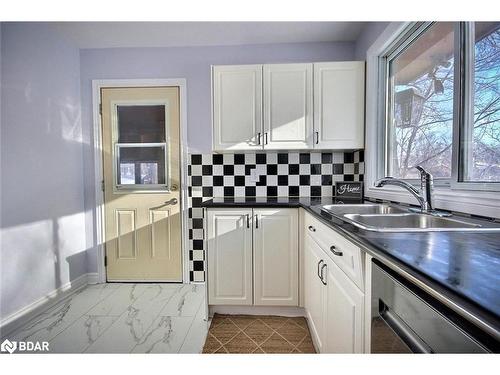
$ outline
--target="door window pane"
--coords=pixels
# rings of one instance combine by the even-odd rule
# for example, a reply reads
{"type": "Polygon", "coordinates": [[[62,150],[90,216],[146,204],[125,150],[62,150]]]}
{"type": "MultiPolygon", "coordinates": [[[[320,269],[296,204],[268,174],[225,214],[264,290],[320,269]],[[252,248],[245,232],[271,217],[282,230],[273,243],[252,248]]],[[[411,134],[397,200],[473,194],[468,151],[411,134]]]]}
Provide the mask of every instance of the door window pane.
{"type": "Polygon", "coordinates": [[[121,162],[120,165],[119,179],[119,184],[124,185],[135,184],[135,164],[133,163],[121,162]]]}
{"type": "Polygon", "coordinates": [[[474,70],[473,117],[472,122],[465,131],[464,137],[465,143],[465,180],[469,181],[500,182],[500,22],[476,22],[474,29],[475,38],[474,53],[474,70]]]}
{"type": "Polygon", "coordinates": [[[118,185],[166,185],[165,166],[165,154],[166,150],[164,145],[158,146],[132,146],[128,145],[126,146],[118,144],[116,152],[118,156],[118,175],[117,177],[118,185]]]}
{"type": "Polygon", "coordinates": [[[454,33],[454,23],[438,22],[428,28],[399,53],[388,60],[389,67],[387,147],[387,159],[388,174],[396,178],[419,178],[419,173],[413,168],[420,164],[437,178],[449,178],[451,174],[451,165],[453,113],[454,33]]]}
{"type": "Polygon", "coordinates": [[[117,105],[118,131],[118,143],[163,143],[166,141],[165,120],[165,105],[117,105]]]}

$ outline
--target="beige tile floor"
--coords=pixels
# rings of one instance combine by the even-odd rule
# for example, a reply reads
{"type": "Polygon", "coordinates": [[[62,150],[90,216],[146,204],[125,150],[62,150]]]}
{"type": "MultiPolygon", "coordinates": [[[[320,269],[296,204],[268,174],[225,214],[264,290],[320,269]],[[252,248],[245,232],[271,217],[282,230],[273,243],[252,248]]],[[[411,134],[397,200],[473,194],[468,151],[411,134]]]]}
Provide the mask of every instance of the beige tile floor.
{"type": "Polygon", "coordinates": [[[215,314],[212,321],[206,341],[204,346],[203,353],[265,353],[269,354],[274,353],[315,353],[310,333],[305,319],[301,317],[257,316],[241,315],[221,315],[215,314]]]}

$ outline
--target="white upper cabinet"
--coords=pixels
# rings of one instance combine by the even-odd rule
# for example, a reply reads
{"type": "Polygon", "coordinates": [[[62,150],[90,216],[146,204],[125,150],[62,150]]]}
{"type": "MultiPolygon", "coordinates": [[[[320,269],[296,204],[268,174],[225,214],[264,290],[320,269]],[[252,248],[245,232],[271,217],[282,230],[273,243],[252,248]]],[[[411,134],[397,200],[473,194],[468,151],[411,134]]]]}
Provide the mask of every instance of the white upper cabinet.
{"type": "Polygon", "coordinates": [[[213,66],[213,149],[217,151],[232,150],[253,150],[262,149],[259,137],[262,132],[262,65],[245,65],[241,66],[213,66]]]}
{"type": "Polygon", "coordinates": [[[313,64],[274,64],[263,66],[264,96],[264,149],[312,149],[312,139],[313,119],[312,115],[313,105],[313,64]]]}
{"type": "Polygon", "coordinates": [[[254,229],[253,233],[254,245],[254,305],[298,306],[298,275],[299,271],[298,260],[298,213],[297,209],[278,208],[274,209],[254,209],[254,229]]]}
{"type": "Polygon", "coordinates": [[[312,149],[339,150],[358,149],[364,147],[364,123],[365,63],[361,61],[341,62],[224,66],[213,66],[213,90],[212,94],[213,114],[213,151],[274,150],[312,149]]]}
{"type": "Polygon", "coordinates": [[[365,74],[365,63],[361,61],[354,61],[350,62],[314,63],[314,147],[318,149],[358,149],[364,147],[364,114],[365,74]]]}

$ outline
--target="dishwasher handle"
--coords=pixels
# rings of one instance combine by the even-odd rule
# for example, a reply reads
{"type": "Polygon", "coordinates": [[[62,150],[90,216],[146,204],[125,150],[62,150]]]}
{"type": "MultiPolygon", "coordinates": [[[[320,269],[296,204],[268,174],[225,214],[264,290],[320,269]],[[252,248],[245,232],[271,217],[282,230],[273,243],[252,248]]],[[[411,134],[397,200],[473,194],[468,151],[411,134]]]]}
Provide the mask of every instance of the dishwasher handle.
{"type": "Polygon", "coordinates": [[[424,342],[399,316],[395,313],[380,299],[379,302],[379,315],[384,321],[401,339],[410,349],[413,353],[424,353],[429,354],[434,352],[431,347],[424,342]]]}

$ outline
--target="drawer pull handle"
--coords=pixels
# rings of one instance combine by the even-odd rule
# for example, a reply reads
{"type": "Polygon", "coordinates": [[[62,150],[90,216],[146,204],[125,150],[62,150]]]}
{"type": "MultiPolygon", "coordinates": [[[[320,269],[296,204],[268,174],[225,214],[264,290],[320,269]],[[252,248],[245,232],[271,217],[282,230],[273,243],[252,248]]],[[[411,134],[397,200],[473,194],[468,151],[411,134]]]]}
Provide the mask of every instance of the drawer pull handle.
{"type": "Polygon", "coordinates": [[[320,265],[325,261],[321,260],[320,260],[317,265],[317,274],[320,279],[322,279],[321,275],[320,274],[320,265]]]}
{"type": "Polygon", "coordinates": [[[334,255],[339,256],[343,256],[343,252],[339,251],[336,251],[336,248],[333,244],[330,248],[330,250],[334,255]]]}
{"type": "Polygon", "coordinates": [[[247,228],[250,228],[250,221],[249,214],[246,214],[247,224],[247,228]]]}
{"type": "Polygon", "coordinates": [[[316,230],[311,224],[308,228],[311,232],[315,232],[316,230]]]}
{"type": "Polygon", "coordinates": [[[325,264],[327,263],[323,264],[320,270],[320,275],[321,283],[322,281],[323,285],[327,285],[327,281],[326,280],[323,276],[323,271],[326,267],[327,269],[327,264],[325,264]]]}

